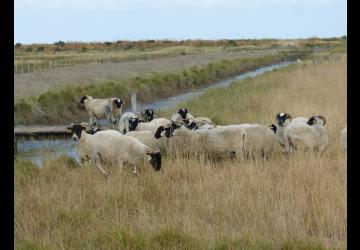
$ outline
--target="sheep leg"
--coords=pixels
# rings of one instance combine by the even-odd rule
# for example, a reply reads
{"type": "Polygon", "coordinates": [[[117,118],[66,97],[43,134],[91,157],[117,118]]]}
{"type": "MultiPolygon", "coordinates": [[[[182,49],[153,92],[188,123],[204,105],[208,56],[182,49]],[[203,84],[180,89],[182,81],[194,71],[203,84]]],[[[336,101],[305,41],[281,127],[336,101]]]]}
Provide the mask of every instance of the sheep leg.
{"type": "Polygon", "coordinates": [[[135,163],[130,163],[130,164],[132,171],[133,175],[136,176],[137,176],[137,172],[136,165],[135,163]]]}
{"type": "Polygon", "coordinates": [[[105,178],[109,177],[108,176],[107,172],[101,167],[100,162],[100,154],[97,154],[97,155],[94,160],[96,166],[100,171],[101,172],[104,174],[105,178]]]}

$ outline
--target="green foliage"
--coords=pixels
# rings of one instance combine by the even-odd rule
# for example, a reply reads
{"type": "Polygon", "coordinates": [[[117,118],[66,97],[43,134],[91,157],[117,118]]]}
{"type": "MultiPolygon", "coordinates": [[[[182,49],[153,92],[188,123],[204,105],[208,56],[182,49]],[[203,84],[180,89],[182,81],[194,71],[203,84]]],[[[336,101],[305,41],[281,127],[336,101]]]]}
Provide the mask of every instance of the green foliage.
{"type": "Polygon", "coordinates": [[[32,47],[28,47],[26,50],[26,52],[32,52],[33,51],[32,47]]]}
{"type": "Polygon", "coordinates": [[[113,44],[110,42],[104,42],[105,46],[111,46],[113,44]]]}
{"type": "Polygon", "coordinates": [[[14,46],[14,48],[19,48],[23,45],[20,43],[16,43],[14,46]]]}

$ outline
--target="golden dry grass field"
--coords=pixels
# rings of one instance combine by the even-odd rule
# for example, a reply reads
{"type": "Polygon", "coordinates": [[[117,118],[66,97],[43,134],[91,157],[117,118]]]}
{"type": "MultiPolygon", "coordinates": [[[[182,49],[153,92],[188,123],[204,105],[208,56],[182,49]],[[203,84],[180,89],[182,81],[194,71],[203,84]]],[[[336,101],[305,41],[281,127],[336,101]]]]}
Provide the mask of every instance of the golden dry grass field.
{"type": "MultiPolygon", "coordinates": [[[[279,154],[272,155],[266,163],[260,159],[240,161],[227,160],[215,163],[202,159],[164,157],[161,171],[155,172],[146,165],[139,165],[137,178],[133,177],[130,168],[120,174],[117,168],[108,166],[110,176],[107,181],[95,167],[77,167],[72,160],[65,158],[46,162],[43,168],[39,169],[26,162],[15,161],[15,249],[345,249],[347,233],[346,214],[346,156],[340,147],[339,132],[346,124],[346,89],[347,83],[346,62],[315,65],[309,62],[304,62],[236,83],[226,89],[213,90],[198,98],[181,105],[187,107],[192,114],[210,117],[219,124],[240,123],[255,123],[268,124],[275,123],[275,115],[279,112],[286,112],[292,115],[309,117],[321,113],[327,120],[330,144],[324,154],[319,156],[309,152],[296,152],[287,158],[279,154]]],[[[168,117],[175,108],[162,113],[168,117]]]]}

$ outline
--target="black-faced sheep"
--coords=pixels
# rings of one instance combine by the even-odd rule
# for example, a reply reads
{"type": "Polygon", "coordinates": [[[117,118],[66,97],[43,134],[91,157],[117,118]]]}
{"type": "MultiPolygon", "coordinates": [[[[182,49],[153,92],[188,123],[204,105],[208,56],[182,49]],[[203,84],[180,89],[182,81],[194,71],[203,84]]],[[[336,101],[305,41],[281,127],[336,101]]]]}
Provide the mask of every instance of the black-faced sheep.
{"type": "Polygon", "coordinates": [[[314,150],[318,152],[323,152],[329,143],[328,139],[328,135],[327,131],[324,126],[326,124],[326,120],[322,115],[317,115],[310,118],[307,123],[291,123],[285,127],[284,132],[284,146],[285,152],[289,153],[293,149],[307,149],[314,150]]]}
{"type": "Polygon", "coordinates": [[[161,153],[145,145],[133,137],[123,135],[117,131],[113,130],[106,130],[97,132],[92,135],[85,132],[85,127],[78,125],[74,125],[68,129],[73,133],[73,140],[78,141],[78,152],[80,157],[86,156],[88,158],[84,160],[92,160],[101,172],[106,176],[108,175],[101,165],[101,161],[105,161],[122,167],[126,163],[130,163],[134,176],[137,172],[136,167],[136,163],[139,159],[144,158],[151,164],[156,171],[160,170],[161,166],[161,153]],[[79,146],[81,147],[79,152],[79,146]]]}
{"type": "Polygon", "coordinates": [[[100,119],[106,118],[113,129],[116,125],[123,111],[124,101],[119,98],[96,99],[90,96],[84,96],[80,99],[80,103],[84,105],[89,115],[89,120],[90,126],[94,126],[99,118],[100,119]]]}

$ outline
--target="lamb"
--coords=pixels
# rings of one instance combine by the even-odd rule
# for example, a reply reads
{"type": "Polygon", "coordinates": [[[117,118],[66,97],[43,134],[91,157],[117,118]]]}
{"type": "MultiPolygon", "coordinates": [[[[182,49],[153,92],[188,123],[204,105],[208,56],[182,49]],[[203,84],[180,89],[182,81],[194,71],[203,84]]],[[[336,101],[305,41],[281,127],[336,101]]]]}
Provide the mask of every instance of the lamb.
{"type": "Polygon", "coordinates": [[[155,171],[161,170],[161,153],[145,145],[133,137],[123,135],[117,131],[111,130],[100,131],[92,135],[88,134],[83,130],[86,128],[79,125],[74,125],[69,128],[73,133],[73,139],[77,141],[79,145],[83,146],[83,151],[80,153],[84,153],[90,157],[101,172],[106,176],[108,175],[99,162],[106,161],[113,164],[117,164],[121,168],[126,163],[130,164],[134,175],[137,175],[136,163],[139,159],[144,158],[151,164],[155,171]]]}
{"type": "Polygon", "coordinates": [[[347,127],[345,127],[345,128],[341,130],[340,135],[341,143],[344,151],[346,152],[347,150],[347,127]]]}
{"type": "Polygon", "coordinates": [[[288,153],[293,149],[301,149],[299,148],[314,150],[320,153],[324,151],[328,144],[328,134],[324,126],[326,123],[326,119],[321,115],[317,115],[311,117],[306,124],[300,122],[298,123],[290,123],[284,130],[284,148],[286,153],[288,153]]]}
{"type": "Polygon", "coordinates": [[[89,115],[89,119],[90,126],[94,126],[96,124],[96,120],[105,118],[108,120],[111,127],[115,128],[116,124],[118,121],[123,110],[124,101],[119,98],[96,99],[90,96],[84,96],[80,99],[80,103],[84,105],[89,115]]]}

